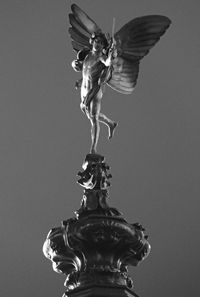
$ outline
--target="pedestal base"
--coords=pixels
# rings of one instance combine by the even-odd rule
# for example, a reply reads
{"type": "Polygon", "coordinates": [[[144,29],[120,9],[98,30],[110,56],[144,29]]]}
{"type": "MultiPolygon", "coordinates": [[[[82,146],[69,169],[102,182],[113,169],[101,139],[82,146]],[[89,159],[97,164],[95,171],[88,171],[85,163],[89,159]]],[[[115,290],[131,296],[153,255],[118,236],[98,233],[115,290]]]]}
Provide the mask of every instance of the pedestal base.
{"type": "Polygon", "coordinates": [[[99,155],[91,154],[86,156],[83,166],[84,171],[78,173],[80,178],[78,183],[85,188],[80,210],[76,211],[76,216],[63,222],[60,227],[53,228],[48,234],[43,247],[43,251],[46,257],[52,261],[53,269],[58,273],[63,273],[66,277],[65,285],[67,290],[62,297],[138,297],[132,290],[133,282],[128,274],[128,265],[136,266],[146,258],[150,251],[150,245],[147,240],[147,236],[144,232],[145,230],[140,223],[128,223],[117,209],[109,206],[107,202],[108,198],[108,188],[110,185],[111,174],[108,173],[109,167],[104,161],[104,157],[99,155]]]}
{"type": "Polygon", "coordinates": [[[70,292],[67,292],[63,294],[63,297],[139,297],[138,295],[131,290],[130,290],[126,287],[109,286],[101,285],[103,286],[97,285],[99,286],[93,286],[81,288],[76,289],[70,292]]]}

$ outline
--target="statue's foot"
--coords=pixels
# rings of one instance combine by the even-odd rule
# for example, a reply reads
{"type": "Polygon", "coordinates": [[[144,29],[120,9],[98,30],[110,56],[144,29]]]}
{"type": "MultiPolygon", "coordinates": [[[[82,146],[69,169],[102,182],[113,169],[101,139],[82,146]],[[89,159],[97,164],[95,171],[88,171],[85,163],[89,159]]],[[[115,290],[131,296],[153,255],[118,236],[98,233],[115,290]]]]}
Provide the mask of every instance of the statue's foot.
{"type": "Polygon", "coordinates": [[[113,137],[115,129],[117,126],[118,125],[117,122],[113,122],[112,126],[109,127],[109,137],[108,138],[109,140],[113,137]]]}

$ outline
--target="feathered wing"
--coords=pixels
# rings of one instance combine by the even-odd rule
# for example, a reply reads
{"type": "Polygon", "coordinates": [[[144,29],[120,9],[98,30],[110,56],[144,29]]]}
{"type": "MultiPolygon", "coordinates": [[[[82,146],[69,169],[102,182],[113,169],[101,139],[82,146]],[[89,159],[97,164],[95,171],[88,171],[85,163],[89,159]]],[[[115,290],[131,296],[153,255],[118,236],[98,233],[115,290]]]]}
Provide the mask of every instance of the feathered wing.
{"type": "Polygon", "coordinates": [[[69,14],[69,19],[71,26],[69,29],[69,33],[71,37],[73,49],[77,52],[84,49],[91,49],[91,44],[90,46],[89,40],[93,33],[99,33],[102,31],[101,30],[95,22],[83,11],[75,4],[74,3],[71,7],[72,13],[69,14]]]}
{"type": "Polygon", "coordinates": [[[137,82],[140,61],[159,40],[161,36],[165,33],[171,22],[167,17],[159,15],[150,15],[136,18],[132,20],[126,24],[116,33],[114,37],[116,42],[116,48],[118,53],[117,57],[113,61],[112,66],[111,77],[107,83],[111,87],[117,91],[126,94],[131,94],[137,82]]]}

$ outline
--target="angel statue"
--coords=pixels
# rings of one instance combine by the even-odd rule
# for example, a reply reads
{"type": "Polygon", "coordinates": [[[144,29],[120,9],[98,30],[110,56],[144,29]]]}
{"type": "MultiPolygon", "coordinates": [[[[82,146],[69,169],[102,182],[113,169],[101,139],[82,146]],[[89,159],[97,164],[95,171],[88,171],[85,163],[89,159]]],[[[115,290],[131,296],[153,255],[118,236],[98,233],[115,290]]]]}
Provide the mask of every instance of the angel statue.
{"type": "Polygon", "coordinates": [[[81,89],[81,102],[80,106],[82,110],[91,122],[91,133],[92,143],[90,153],[96,155],[100,129],[100,122],[108,126],[108,138],[111,139],[118,123],[109,118],[101,112],[101,101],[106,84],[115,90],[123,94],[131,94],[135,87],[137,81],[140,61],[158,41],[168,28],[171,22],[166,16],[158,15],[149,15],[135,18],[124,25],[119,31],[114,34],[114,28],[111,36],[108,34],[104,34],[97,24],[82,10],[74,3],[71,7],[72,13],[69,14],[69,21],[71,25],[69,29],[69,33],[71,37],[73,49],[77,52],[77,58],[72,63],[73,70],[82,72],[82,79],[77,81],[75,87],[81,89]]]}

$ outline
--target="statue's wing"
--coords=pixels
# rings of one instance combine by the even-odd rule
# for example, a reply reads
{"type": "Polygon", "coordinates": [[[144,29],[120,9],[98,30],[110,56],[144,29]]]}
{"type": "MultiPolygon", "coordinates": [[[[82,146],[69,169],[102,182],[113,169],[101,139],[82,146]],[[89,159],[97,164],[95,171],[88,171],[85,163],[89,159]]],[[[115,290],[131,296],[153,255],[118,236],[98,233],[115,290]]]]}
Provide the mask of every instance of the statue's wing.
{"type": "Polygon", "coordinates": [[[114,37],[116,42],[116,47],[118,55],[113,61],[110,79],[107,82],[108,85],[117,91],[122,93],[129,94],[133,91],[136,84],[139,70],[139,63],[140,61],[158,41],[165,32],[169,26],[171,22],[167,17],[159,15],[150,15],[136,18],[132,20],[126,24],[116,33],[114,37]]]}
{"type": "Polygon", "coordinates": [[[110,87],[119,92],[125,94],[131,94],[136,84],[139,70],[139,60],[133,61],[118,56],[118,57],[114,59],[110,69],[108,78],[107,83],[110,87]]]}
{"type": "Polygon", "coordinates": [[[91,44],[90,46],[89,40],[93,33],[99,33],[102,31],[101,30],[95,22],[83,11],[75,4],[74,3],[71,7],[72,13],[69,14],[69,19],[71,26],[69,29],[69,33],[71,37],[73,49],[77,52],[84,49],[91,49],[91,44]]]}

